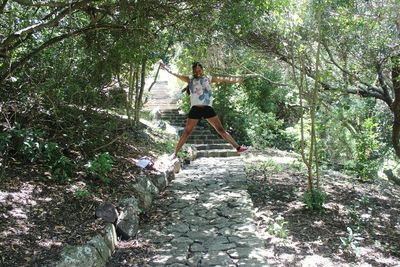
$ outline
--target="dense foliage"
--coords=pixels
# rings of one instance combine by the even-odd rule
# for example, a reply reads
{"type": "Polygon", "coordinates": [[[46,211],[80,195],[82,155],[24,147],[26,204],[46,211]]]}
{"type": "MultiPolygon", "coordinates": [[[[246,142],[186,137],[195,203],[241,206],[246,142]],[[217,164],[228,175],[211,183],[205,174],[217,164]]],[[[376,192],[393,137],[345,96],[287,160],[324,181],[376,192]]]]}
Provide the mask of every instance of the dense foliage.
{"type": "MultiPolygon", "coordinates": [[[[400,30],[399,5],[396,0],[378,1],[289,1],[190,1],[81,1],[72,2],[56,1],[2,1],[0,8],[1,37],[0,50],[0,94],[4,121],[1,127],[0,143],[3,156],[11,152],[24,158],[40,154],[35,140],[50,139],[56,133],[66,131],[59,126],[69,120],[64,112],[66,106],[87,110],[113,109],[123,110],[136,126],[145,93],[144,81],[149,71],[158,60],[175,63],[182,73],[190,73],[190,63],[195,60],[202,61],[208,74],[221,75],[242,75],[246,78],[243,85],[216,85],[215,107],[226,127],[238,141],[262,148],[272,146],[306,153],[315,162],[322,162],[355,171],[364,180],[376,177],[378,171],[394,154],[400,156],[400,79],[399,40],[400,30]],[[34,117],[45,114],[53,120],[63,122],[50,129],[35,129],[34,117]]],[[[56,151],[60,144],[48,145],[50,151],[56,151]]]]}

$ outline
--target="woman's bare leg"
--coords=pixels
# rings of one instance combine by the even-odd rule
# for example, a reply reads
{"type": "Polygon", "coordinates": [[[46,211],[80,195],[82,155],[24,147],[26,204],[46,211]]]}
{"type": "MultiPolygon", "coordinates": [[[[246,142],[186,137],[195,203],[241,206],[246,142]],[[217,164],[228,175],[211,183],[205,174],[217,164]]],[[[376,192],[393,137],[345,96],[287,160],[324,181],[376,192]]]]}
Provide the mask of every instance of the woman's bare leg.
{"type": "Polygon", "coordinates": [[[192,132],[194,128],[197,124],[199,120],[197,119],[192,119],[188,118],[186,124],[185,128],[177,144],[175,151],[175,155],[177,155],[180,150],[185,143],[192,132]]]}
{"type": "Polygon", "coordinates": [[[229,133],[225,131],[217,115],[213,117],[207,119],[207,120],[225,140],[231,144],[234,148],[238,148],[239,146],[234,139],[229,133]]]}

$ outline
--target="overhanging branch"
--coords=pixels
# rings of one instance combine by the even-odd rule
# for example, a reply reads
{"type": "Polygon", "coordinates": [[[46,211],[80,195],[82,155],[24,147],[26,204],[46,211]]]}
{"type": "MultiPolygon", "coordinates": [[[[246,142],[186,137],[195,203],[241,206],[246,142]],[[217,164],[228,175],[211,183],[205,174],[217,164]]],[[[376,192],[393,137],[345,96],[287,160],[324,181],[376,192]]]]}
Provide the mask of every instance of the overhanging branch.
{"type": "Polygon", "coordinates": [[[371,96],[379,98],[379,99],[383,100],[389,104],[389,107],[392,101],[390,96],[388,90],[386,83],[383,82],[383,76],[382,71],[380,74],[379,72],[379,68],[377,69],[379,78],[381,79],[380,82],[382,89],[375,86],[369,83],[362,81],[358,76],[344,68],[345,67],[340,66],[334,58],[332,53],[327,44],[324,41],[323,45],[325,49],[328,54],[331,61],[340,71],[357,81],[362,85],[366,87],[367,94],[371,96]]]}
{"type": "Polygon", "coordinates": [[[386,101],[389,105],[390,106],[393,101],[391,95],[392,90],[393,92],[393,87],[392,87],[385,82],[385,78],[383,72],[382,65],[379,63],[378,62],[376,68],[378,75],[378,80],[383,90],[384,94],[383,94],[386,99],[386,101]]]}
{"type": "Polygon", "coordinates": [[[93,25],[65,34],[49,39],[38,47],[34,49],[27,55],[11,65],[11,66],[0,75],[0,83],[3,81],[18,68],[20,67],[28,61],[34,56],[46,48],[63,40],[72,37],[78,36],[85,33],[92,31],[99,30],[125,30],[126,28],[125,26],[109,24],[108,25],[104,24],[105,25],[93,25]]]}
{"type": "MultiPolygon", "coordinates": [[[[280,60],[295,68],[296,69],[301,71],[301,68],[294,63],[286,54],[279,49],[277,45],[273,42],[274,38],[269,36],[268,37],[262,36],[256,33],[251,33],[240,40],[249,47],[261,49],[265,53],[271,54],[278,57],[278,60],[280,60]]],[[[343,68],[333,59],[333,55],[331,53],[330,57],[332,61],[340,70],[356,79],[360,83],[352,86],[354,87],[346,90],[346,93],[352,94],[356,94],[360,95],[364,97],[371,97],[379,99],[383,101],[390,107],[392,103],[392,99],[385,94],[383,89],[381,89],[375,86],[362,81],[357,77],[353,74],[343,68]]],[[[321,85],[324,90],[329,91],[340,91],[341,89],[331,85],[331,84],[322,81],[318,81],[321,85]]],[[[305,68],[304,70],[307,76],[315,80],[315,76],[311,68],[305,68]]],[[[329,55],[330,52],[329,48],[326,49],[329,55]]]]}
{"type": "Polygon", "coordinates": [[[85,1],[77,2],[66,8],[57,15],[51,20],[43,23],[39,23],[32,25],[13,33],[6,38],[0,45],[0,50],[9,50],[9,48],[15,40],[16,41],[25,36],[42,29],[50,26],[54,26],[56,24],[62,19],[68,15],[72,12],[79,9],[83,7],[87,4],[91,2],[92,1],[87,0],[83,0],[85,1]]]}
{"type": "Polygon", "coordinates": [[[25,6],[38,7],[64,7],[69,5],[71,3],[62,2],[58,2],[50,1],[35,3],[38,1],[22,0],[13,0],[16,2],[21,5],[25,6]]]}
{"type": "Polygon", "coordinates": [[[0,6],[0,14],[3,13],[5,7],[8,1],[9,0],[4,0],[0,6]]]}

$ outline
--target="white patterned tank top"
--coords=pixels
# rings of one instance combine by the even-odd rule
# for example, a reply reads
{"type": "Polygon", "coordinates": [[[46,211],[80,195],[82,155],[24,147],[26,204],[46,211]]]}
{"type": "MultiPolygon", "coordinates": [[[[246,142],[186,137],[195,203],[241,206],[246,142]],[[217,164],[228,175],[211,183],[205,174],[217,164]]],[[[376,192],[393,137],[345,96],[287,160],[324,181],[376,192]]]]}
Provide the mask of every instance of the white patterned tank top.
{"type": "Polygon", "coordinates": [[[189,79],[189,86],[190,94],[191,106],[200,105],[212,106],[213,99],[211,85],[211,76],[202,76],[197,78],[190,76],[189,79]]]}

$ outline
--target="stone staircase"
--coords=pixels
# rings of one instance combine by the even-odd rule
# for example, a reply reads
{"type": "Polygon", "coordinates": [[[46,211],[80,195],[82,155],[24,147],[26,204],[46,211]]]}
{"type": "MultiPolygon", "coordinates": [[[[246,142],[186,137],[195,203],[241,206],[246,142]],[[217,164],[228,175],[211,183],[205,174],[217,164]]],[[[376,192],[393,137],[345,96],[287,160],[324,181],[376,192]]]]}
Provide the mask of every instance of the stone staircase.
{"type": "MultiPolygon", "coordinates": [[[[239,155],[235,149],[221,137],[218,134],[208,123],[206,120],[201,120],[192,133],[187,142],[187,144],[190,144],[193,150],[194,158],[207,157],[230,157],[239,155]]],[[[179,113],[178,109],[167,109],[161,110],[161,119],[169,122],[172,126],[184,128],[186,121],[187,115],[179,113]]],[[[179,135],[182,134],[180,130],[179,135]]]]}
{"type": "Polygon", "coordinates": [[[168,87],[168,81],[159,81],[154,84],[146,103],[144,107],[144,110],[152,110],[155,108],[157,108],[161,110],[172,110],[177,108],[177,102],[179,98],[178,95],[179,95],[179,91],[174,90],[170,90],[168,87]]]}
{"type": "MultiPolygon", "coordinates": [[[[179,99],[180,90],[171,79],[171,75],[160,72],[159,80],[154,85],[148,97],[148,100],[143,109],[149,111],[157,109],[161,112],[161,120],[165,121],[181,130],[177,132],[180,136],[186,123],[187,115],[178,111],[177,106],[177,102],[179,99]]],[[[192,148],[194,158],[205,157],[225,157],[238,156],[238,154],[232,146],[219,136],[217,132],[210,126],[206,120],[201,120],[186,143],[190,144],[192,148]]]]}

